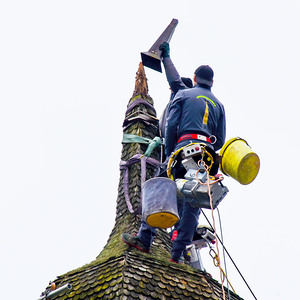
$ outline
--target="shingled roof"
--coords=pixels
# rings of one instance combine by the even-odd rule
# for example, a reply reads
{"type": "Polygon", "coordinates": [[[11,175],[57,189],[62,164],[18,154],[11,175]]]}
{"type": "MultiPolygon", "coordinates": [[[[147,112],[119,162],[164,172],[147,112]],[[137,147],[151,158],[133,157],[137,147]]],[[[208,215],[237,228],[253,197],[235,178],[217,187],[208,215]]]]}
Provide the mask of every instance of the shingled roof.
{"type": "MultiPolygon", "coordinates": [[[[223,299],[222,286],[208,274],[184,264],[176,264],[169,261],[170,256],[171,242],[169,235],[166,230],[158,229],[157,234],[149,254],[141,252],[124,244],[121,239],[121,232],[137,232],[140,225],[141,199],[141,181],[152,178],[156,167],[142,159],[138,159],[129,164],[133,157],[140,157],[147,150],[147,145],[140,143],[123,143],[121,158],[121,164],[116,213],[115,225],[104,248],[94,261],[82,267],[57,277],[55,284],[59,287],[68,283],[72,285],[71,291],[55,297],[52,299],[94,299],[98,298],[111,299],[223,299]],[[144,166],[146,166],[145,178],[141,177],[144,166]]],[[[143,65],[140,63],[136,78],[135,90],[128,104],[123,125],[124,132],[152,139],[158,135],[158,122],[152,100],[148,93],[147,81],[143,65]]],[[[156,148],[151,155],[152,161],[160,161],[160,149],[156,148]]],[[[234,300],[243,299],[230,291],[230,299],[234,300]]],[[[228,295],[226,289],[226,300],[228,295]]]]}

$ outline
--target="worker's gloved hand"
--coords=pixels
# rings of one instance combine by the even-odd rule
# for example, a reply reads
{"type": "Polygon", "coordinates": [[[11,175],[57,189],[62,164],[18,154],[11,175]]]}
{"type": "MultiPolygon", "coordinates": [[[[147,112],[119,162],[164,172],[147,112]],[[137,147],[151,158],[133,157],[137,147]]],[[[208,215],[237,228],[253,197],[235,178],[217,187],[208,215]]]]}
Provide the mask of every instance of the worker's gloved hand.
{"type": "Polygon", "coordinates": [[[163,58],[170,57],[170,50],[169,43],[165,42],[162,42],[164,43],[160,44],[159,49],[160,50],[162,51],[161,55],[163,58]]]}

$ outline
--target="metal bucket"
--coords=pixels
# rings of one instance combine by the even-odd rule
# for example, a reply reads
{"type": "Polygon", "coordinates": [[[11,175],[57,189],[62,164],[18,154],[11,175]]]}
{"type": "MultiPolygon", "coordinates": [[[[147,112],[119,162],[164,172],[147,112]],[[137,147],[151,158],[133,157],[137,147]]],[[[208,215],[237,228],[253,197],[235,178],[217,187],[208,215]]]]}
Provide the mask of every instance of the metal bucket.
{"type": "Polygon", "coordinates": [[[232,138],[226,142],[223,146],[220,151],[220,156],[222,157],[222,161],[220,165],[220,168],[223,173],[237,180],[240,184],[246,185],[252,182],[256,177],[259,171],[260,166],[260,162],[259,158],[257,154],[253,152],[245,140],[240,138],[232,138]]]}
{"type": "Polygon", "coordinates": [[[151,227],[167,228],[171,227],[176,224],[179,219],[177,207],[177,187],[175,182],[168,178],[164,177],[158,177],[146,181],[142,188],[143,202],[142,209],[142,213],[143,217],[146,221],[151,227]]]}

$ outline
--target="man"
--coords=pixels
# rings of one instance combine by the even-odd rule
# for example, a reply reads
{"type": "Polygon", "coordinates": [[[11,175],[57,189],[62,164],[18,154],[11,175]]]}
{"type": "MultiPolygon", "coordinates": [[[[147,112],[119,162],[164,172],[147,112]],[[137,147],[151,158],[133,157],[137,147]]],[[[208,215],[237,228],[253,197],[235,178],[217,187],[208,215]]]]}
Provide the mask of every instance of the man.
{"type": "MultiPolygon", "coordinates": [[[[166,147],[165,151],[167,156],[170,156],[172,152],[177,150],[191,143],[205,143],[216,151],[220,149],[225,142],[226,126],[224,107],[214,95],[211,91],[214,73],[212,69],[206,65],[202,65],[196,69],[194,76],[194,88],[190,89],[181,89],[176,95],[169,109],[166,127],[166,147]]],[[[184,201],[178,207],[180,220],[176,226],[177,236],[173,243],[171,253],[173,261],[177,262],[186,248],[192,241],[197,226],[200,213],[200,208],[196,207],[192,207],[188,201],[184,201]]]]}
{"type": "MultiPolygon", "coordinates": [[[[212,147],[212,142],[215,151],[221,148],[225,140],[225,134],[226,128],[224,107],[211,92],[211,88],[213,84],[213,70],[208,66],[201,66],[195,70],[194,79],[194,87],[190,89],[182,89],[178,91],[170,106],[167,118],[166,133],[166,155],[170,156],[173,151],[178,149],[193,142],[204,142],[212,147]]],[[[195,231],[198,224],[198,220],[200,213],[200,208],[193,208],[187,200],[178,206],[180,220],[176,225],[178,236],[173,242],[171,253],[172,258],[171,261],[178,263],[187,245],[191,243],[195,231]]],[[[125,243],[144,252],[149,252],[150,247],[154,238],[156,232],[155,228],[151,228],[142,218],[142,223],[138,233],[136,236],[126,233],[122,234],[122,238],[125,243]]]]}

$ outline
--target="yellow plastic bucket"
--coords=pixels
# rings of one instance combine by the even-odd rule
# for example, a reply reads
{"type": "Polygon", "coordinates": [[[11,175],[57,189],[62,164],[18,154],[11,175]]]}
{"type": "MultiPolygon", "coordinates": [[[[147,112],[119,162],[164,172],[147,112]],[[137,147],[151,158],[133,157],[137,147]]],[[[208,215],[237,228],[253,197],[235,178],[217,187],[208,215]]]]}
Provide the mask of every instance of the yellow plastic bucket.
{"type": "Polygon", "coordinates": [[[240,184],[246,185],[252,182],[256,177],[259,171],[260,166],[260,162],[259,158],[257,154],[253,152],[245,140],[241,138],[237,137],[229,140],[224,144],[220,151],[220,155],[222,159],[220,166],[221,171],[225,174],[237,180],[240,184]]]}

